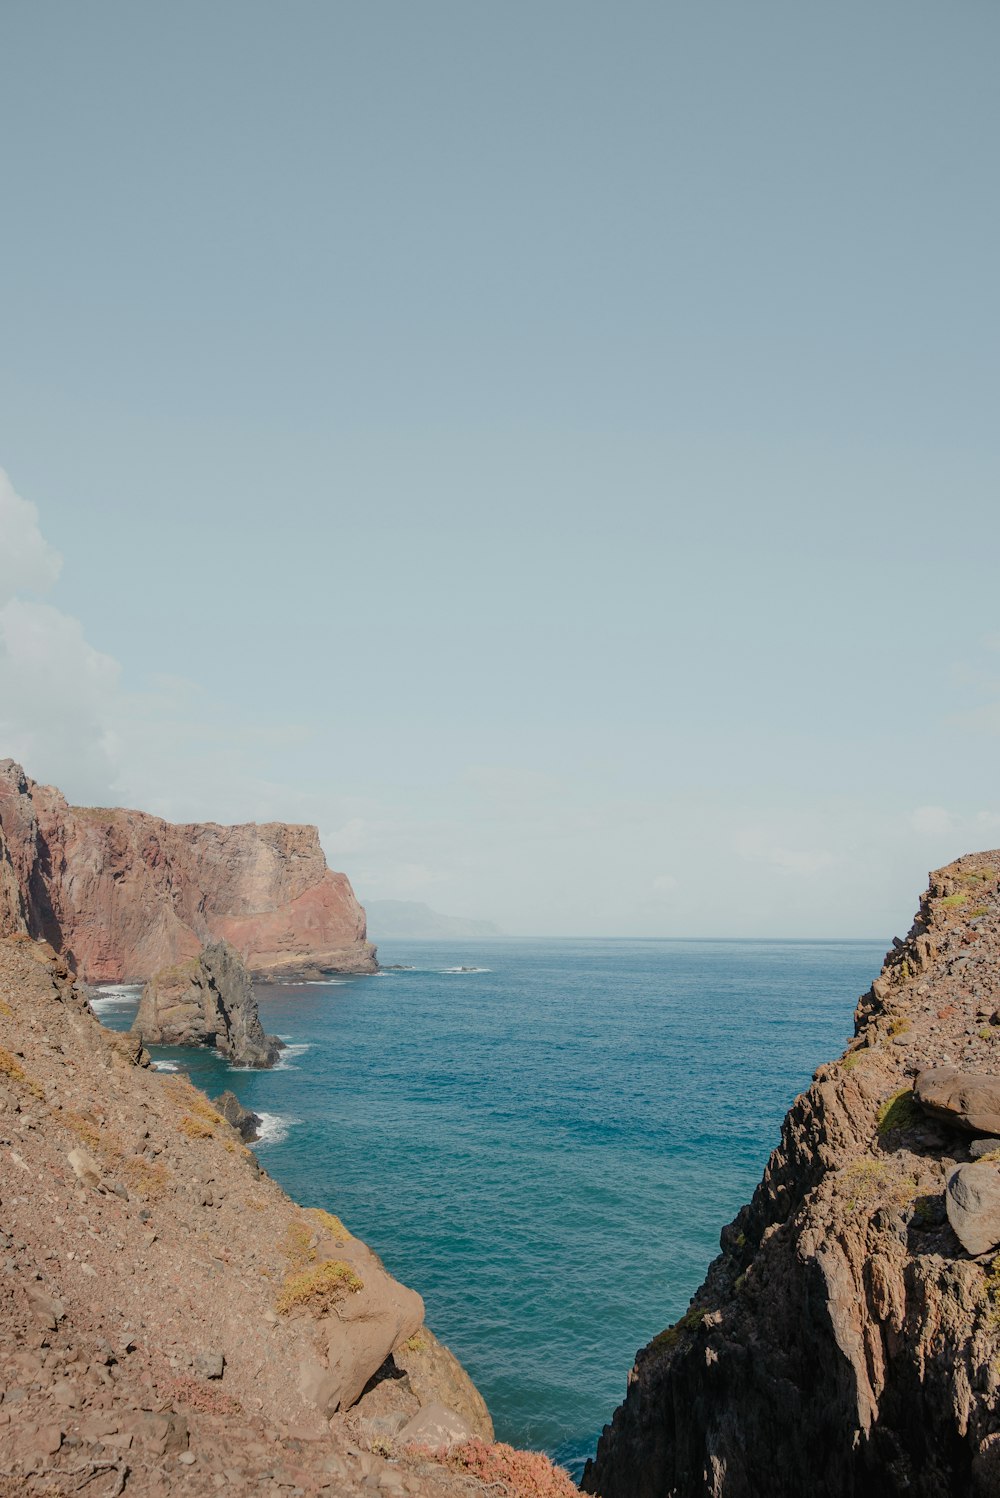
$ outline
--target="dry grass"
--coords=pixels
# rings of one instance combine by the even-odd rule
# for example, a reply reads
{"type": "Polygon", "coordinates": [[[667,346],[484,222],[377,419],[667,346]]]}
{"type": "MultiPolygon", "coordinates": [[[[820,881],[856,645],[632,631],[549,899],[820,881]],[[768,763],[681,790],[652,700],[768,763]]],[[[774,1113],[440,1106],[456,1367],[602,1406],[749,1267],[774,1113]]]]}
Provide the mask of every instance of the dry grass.
{"type": "Polygon", "coordinates": [[[282,1245],[282,1251],[291,1266],[292,1270],[300,1271],[305,1269],[316,1260],[315,1236],[308,1225],[300,1220],[295,1220],[288,1225],[282,1245]]]}
{"type": "Polygon", "coordinates": [[[283,1315],[298,1307],[304,1307],[318,1315],[328,1314],[349,1293],[357,1293],[364,1288],[362,1281],[345,1262],[328,1260],[311,1268],[287,1275],[276,1300],[276,1309],[283,1315]]]}
{"type": "Polygon", "coordinates": [[[63,1110],[59,1112],[53,1111],[52,1116],[57,1123],[62,1123],[66,1126],[92,1151],[98,1150],[101,1145],[101,1134],[95,1120],[88,1115],[68,1110],[63,1110]]]}
{"type": "Polygon", "coordinates": [[[849,1211],[868,1210],[881,1206],[901,1208],[912,1200],[917,1189],[917,1181],[912,1175],[906,1174],[898,1164],[891,1160],[863,1157],[847,1165],[835,1178],[836,1191],[849,1211]]]}
{"type": "Polygon", "coordinates": [[[138,1157],[128,1157],[119,1162],[118,1171],[126,1185],[138,1194],[151,1201],[161,1199],[165,1194],[169,1184],[169,1172],[165,1166],[157,1163],[151,1163],[138,1157]]]}
{"type": "Polygon", "coordinates": [[[0,1047],[0,1072],[8,1077],[11,1081],[27,1090],[35,1097],[39,1099],[44,1099],[44,1091],[37,1082],[30,1078],[18,1060],[9,1052],[0,1047]]]}
{"type": "Polygon", "coordinates": [[[339,1217],[322,1209],[316,1208],[305,1209],[305,1215],[312,1219],[321,1231],[338,1243],[345,1242],[352,1236],[339,1217]]]}
{"type": "Polygon", "coordinates": [[[179,1127],[186,1136],[192,1139],[201,1139],[214,1138],[214,1129],[210,1124],[198,1118],[186,1114],[180,1120],[179,1127]]]}
{"type": "Polygon", "coordinates": [[[178,1075],[171,1075],[164,1079],[164,1089],[168,1097],[188,1114],[195,1117],[214,1128],[226,1122],[203,1094],[185,1077],[178,1075]]]}

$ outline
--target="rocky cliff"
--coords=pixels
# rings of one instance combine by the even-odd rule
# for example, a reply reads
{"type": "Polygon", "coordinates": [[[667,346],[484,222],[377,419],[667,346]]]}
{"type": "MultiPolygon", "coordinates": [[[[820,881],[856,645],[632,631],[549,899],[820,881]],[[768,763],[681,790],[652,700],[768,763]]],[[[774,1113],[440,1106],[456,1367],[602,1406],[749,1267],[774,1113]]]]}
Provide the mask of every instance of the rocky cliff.
{"type": "Polygon", "coordinates": [[[257,825],[175,824],[132,810],[71,808],[58,790],[35,783],[11,760],[0,761],[0,934],[22,931],[49,941],[84,979],[94,982],[138,980],[197,955],[204,944],[225,939],[235,947],[254,976],[317,977],[332,971],[366,972],[375,970],[374,948],[366,941],[365,915],[345,875],[328,870],[315,828],[275,823],[257,825]]]}
{"type": "Polygon", "coordinates": [[[238,954],[227,942],[209,944],[197,957],[153,975],[144,986],[132,1030],[142,1045],[209,1045],[220,1051],[234,1066],[273,1067],[284,1047],[280,1039],[264,1033],[249,976],[238,954]]]}
{"type": "Polygon", "coordinates": [[[584,1478],[584,1490],[614,1498],[887,1498],[995,1498],[1000,1491],[1000,1253],[1000,1138],[985,1138],[1000,1116],[1000,851],[966,857],[934,874],[906,942],[896,939],[879,977],[857,1006],[854,1038],[842,1058],[817,1070],[812,1086],[794,1102],[754,1199],[722,1233],[721,1251],[685,1315],[638,1354],[624,1402],[606,1428],[584,1478]]]}
{"type": "Polygon", "coordinates": [[[544,1459],[493,1445],[489,1414],[466,1373],[426,1327],[420,1295],[395,1281],[374,1254],[328,1211],[298,1206],[260,1169],[238,1133],[184,1077],[156,1074],[135,1038],[104,1031],[53,949],[21,935],[0,942],[0,1496],[83,1493],[138,1498],[318,1494],[469,1498],[490,1493],[568,1498],[574,1490],[544,1459]]]}

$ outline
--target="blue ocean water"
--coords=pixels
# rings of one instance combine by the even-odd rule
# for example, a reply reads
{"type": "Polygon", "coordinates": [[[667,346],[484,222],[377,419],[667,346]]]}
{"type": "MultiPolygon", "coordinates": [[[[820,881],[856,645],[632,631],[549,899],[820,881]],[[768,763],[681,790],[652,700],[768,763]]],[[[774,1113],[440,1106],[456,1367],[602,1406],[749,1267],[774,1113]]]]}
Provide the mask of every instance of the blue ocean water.
{"type": "MultiPolygon", "coordinates": [[[[682,1313],[717,1249],[719,1231],[753,1191],[789,1104],[819,1063],[838,1054],[850,1032],[853,1005],[878,971],[884,948],[872,942],[592,941],[385,942],[379,960],[407,969],[314,985],[257,986],[264,1026],[291,1044],[280,1067],[270,1072],[233,1071],[208,1050],[157,1049],[158,1065],[182,1068],[213,1095],[226,1086],[266,1118],[268,1137],[256,1147],[263,1165],[300,1203],[332,1209],[426,1300],[428,1321],[469,1370],[489,1403],[499,1438],[548,1451],[577,1473],[618,1401],[637,1348],[682,1313]]],[[[122,1029],[130,1024],[136,996],[119,992],[100,1002],[104,1022],[122,1029]]]]}

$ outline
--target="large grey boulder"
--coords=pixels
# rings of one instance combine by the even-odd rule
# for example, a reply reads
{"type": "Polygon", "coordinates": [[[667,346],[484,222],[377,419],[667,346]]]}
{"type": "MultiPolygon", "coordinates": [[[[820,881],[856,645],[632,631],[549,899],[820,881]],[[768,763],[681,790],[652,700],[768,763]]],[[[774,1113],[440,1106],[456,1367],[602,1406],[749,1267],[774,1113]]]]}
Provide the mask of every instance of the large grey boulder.
{"type": "Polygon", "coordinates": [[[1000,1134],[1000,1077],[988,1074],[965,1072],[953,1067],[927,1069],[919,1074],[914,1085],[914,1097],[923,1110],[933,1117],[975,1133],[994,1135],[1000,1134]]]}
{"type": "Polygon", "coordinates": [[[264,1034],[249,975],[237,951],[225,941],[206,946],[198,957],[155,974],[144,986],[132,1032],[140,1037],[143,1044],[190,1045],[202,1044],[213,1045],[235,1065],[267,1068],[275,1064],[283,1047],[279,1038],[264,1034]]]}
{"type": "Polygon", "coordinates": [[[946,1192],[946,1210],[952,1227],[966,1251],[974,1256],[988,1252],[1000,1244],[1000,1169],[993,1163],[979,1161],[958,1167],[949,1177],[946,1192]]]}

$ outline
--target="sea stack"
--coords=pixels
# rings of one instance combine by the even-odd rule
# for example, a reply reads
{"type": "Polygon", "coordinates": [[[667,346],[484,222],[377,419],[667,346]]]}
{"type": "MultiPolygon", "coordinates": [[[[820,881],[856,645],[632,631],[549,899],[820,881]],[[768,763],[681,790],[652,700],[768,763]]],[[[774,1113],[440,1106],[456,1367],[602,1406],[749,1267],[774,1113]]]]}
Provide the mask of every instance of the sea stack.
{"type": "Polygon", "coordinates": [[[721,1251],[683,1317],[639,1351],[624,1401],[603,1434],[583,1479],[584,1490],[611,1498],[857,1498],[995,1498],[1000,1491],[1000,1166],[1000,923],[999,851],[965,857],[933,874],[908,939],[895,941],[878,978],[856,1007],[855,1036],[840,1059],[821,1067],[785,1118],[782,1135],[751,1202],[721,1234],[721,1251]]]}
{"type": "Polygon", "coordinates": [[[273,1066],[284,1046],[277,1037],[264,1034],[250,979],[237,951],[225,941],[207,946],[196,958],[157,973],[145,984],[132,1030],[143,1045],[212,1045],[234,1065],[262,1068],[273,1066]]]}

